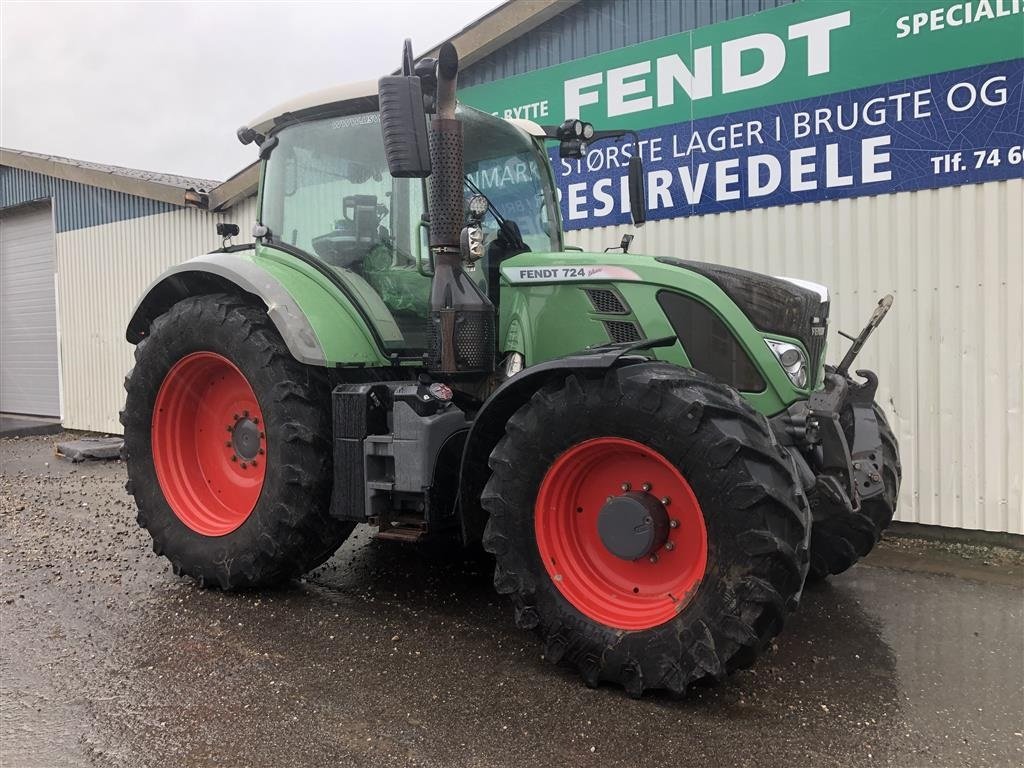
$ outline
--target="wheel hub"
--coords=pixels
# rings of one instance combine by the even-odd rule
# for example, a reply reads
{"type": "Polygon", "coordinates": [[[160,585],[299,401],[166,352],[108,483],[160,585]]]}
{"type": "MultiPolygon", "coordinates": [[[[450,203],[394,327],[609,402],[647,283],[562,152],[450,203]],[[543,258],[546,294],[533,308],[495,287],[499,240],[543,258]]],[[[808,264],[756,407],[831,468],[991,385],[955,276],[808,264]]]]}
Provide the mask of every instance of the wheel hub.
{"type": "Polygon", "coordinates": [[[231,444],[236,456],[243,461],[250,461],[255,460],[260,451],[261,431],[255,420],[249,418],[248,413],[243,416],[238,417],[231,429],[232,435],[231,444]]]}
{"type": "Polygon", "coordinates": [[[632,561],[648,556],[660,549],[668,539],[669,517],[663,504],[648,492],[627,492],[621,495],[610,497],[600,510],[597,521],[598,533],[602,543],[609,552],[620,559],[632,561]]]}

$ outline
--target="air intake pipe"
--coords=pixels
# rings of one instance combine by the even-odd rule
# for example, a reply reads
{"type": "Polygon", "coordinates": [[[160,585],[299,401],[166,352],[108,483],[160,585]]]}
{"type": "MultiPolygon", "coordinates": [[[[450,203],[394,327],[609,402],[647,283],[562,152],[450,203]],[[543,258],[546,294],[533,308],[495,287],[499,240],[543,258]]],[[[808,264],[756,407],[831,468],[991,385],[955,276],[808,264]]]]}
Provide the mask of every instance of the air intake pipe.
{"type": "Polygon", "coordinates": [[[433,255],[434,267],[430,302],[428,368],[439,374],[485,374],[493,371],[495,363],[495,307],[463,268],[460,238],[465,221],[463,127],[456,115],[456,83],[459,63],[455,46],[446,42],[440,49],[437,66],[436,111],[429,128],[429,146],[431,169],[428,186],[428,198],[430,221],[430,248],[433,255]]]}

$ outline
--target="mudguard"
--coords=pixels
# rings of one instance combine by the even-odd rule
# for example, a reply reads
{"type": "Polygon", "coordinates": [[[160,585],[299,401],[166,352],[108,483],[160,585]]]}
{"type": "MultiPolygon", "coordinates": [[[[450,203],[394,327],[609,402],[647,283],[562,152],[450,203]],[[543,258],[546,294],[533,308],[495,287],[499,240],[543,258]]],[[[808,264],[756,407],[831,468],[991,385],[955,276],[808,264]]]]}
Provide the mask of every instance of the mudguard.
{"type": "Polygon", "coordinates": [[[527,368],[503,382],[489,397],[477,413],[464,445],[460,473],[460,497],[459,512],[464,543],[469,544],[480,540],[487,519],[479,501],[490,472],[487,461],[491,452],[504,433],[506,421],[538,390],[550,379],[575,371],[603,371],[615,367],[645,362],[650,358],[637,353],[653,348],[670,346],[676,343],[676,336],[592,348],[578,354],[552,359],[527,368]]]}
{"type": "MultiPolygon", "coordinates": [[[[197,257],[167,270],[148,289],[134,310],[126,332],[126,339],[135,345],[148,333],[151,322],[174,304],[187,296],[220,291],[243,292],[262,300],[268,314],[293,356],[302,363],[323,366],[339,362],[329,357],[306,312],[283,281],[254,259],[252,249],[241,249],[233,252],[217,252],[197,257]]],[[[335,312],[332,317],[332,336],[336,339],[347,339],[353,347],[352,362],[373,363],[379,356],[364,330],[343,312],[335,312]]],[[[295,273],[296,280],[307,280],[301,274],[295,273]]]]}

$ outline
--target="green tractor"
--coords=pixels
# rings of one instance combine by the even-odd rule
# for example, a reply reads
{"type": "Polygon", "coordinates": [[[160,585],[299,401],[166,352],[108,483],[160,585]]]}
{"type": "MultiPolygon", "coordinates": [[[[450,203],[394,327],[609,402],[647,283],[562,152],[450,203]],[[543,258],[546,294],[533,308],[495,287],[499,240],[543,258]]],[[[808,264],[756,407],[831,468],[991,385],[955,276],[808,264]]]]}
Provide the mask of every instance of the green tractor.
{"type": "MultiPolygon", "coordinates": [[[[538,632],[547,659],[573,664],[589,686],[612,681],[634,696],[656,687],[682,695],[690,685],[750,665],[797,606],[806,578],[842,572],[870,550],[892,518],[901,475],[896,440],[874,398],[877,380],[868,370],[848,375],[855,356],[892,301],[886,296],[839,365],[824,365],[829,298],[822,286],[667,256],[631,255],[627,238],[617,252],[587,253],[565,246],[546,141],[557,141],[563,156],[580,157],[590,142],[622,140],[629,133],[598,130],[576,119],[551,127],[500,119],[456,103],[457,53],[445,44],[436,60],[414,62],[407,42],[401,74],[296,99],[239,130],[240,140],[257,144],[262,162],[255,244],[227,247],[172,268],[153,284],[134,312],[126,333],[136,352],[123,415],[129,482],[140,522],[176,572],[224,589],[260,587],[292,579],[326,562],[359,522],[375,525],[380,539],[409,542],[450,537],[493,554],[495,588],[512,599],[517,626],[538,632]]],[[[636,224],[645,220],[644,171],[637,157],[621,185],[636,224]]]]}

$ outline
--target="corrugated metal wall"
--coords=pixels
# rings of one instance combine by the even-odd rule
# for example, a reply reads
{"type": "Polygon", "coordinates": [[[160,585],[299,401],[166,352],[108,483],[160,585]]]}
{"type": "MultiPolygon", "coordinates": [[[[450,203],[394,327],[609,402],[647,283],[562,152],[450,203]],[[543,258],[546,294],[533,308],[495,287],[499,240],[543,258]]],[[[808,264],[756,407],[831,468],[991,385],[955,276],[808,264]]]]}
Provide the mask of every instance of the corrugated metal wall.
{"type": "Polygon", "coordinates": [[[467,87],[497,80],[576,59],[682,32],[788,4],[794,0],[583,0],[537,28],[471,65],[459,73],[460,87],[467,87]]]}
{"type": "Polygon", "coordinates": [[[838,327],[853,333],[862,327],[878,298],[888,292],[895,294],[894,307],[857,362],[880,374],[879,396],[900,439],[904,478],[897,518],[903,521],[1024,534],[1024,266],[1024,180],[991,183],[652,222],[638,229],[625,226],[567,232],[568,242],[594,251],[618,243],[623,232],[635,232],[635,253],[670,255],[737,266],[775,275],[801,277],[828,285],[833,293],[828,357],[835,362],[848,344],[837,336],[838,327]]]}
{"type": "Polygon", "coordinates": [[[251,198],[223,216],[189,208],[58,233],[56,243],[64,405],[64,424],[66,428],[115,433],[122,432],[117,415],[124,402],[123,378],[133,364],[132,347],[123,336],[133,308],[149,284],[168,267],[221,246],[214,227],[218,221],[238,222],[243,236],[235,242],[245,242],[255,220],[255,198],[251,198]]]}
{"type": "MultiPolygon", "coordinates": [[[[803,277],[829,285],[833,296],[830,356],[834,361],[845,346],[835,329],[858,330],[881,295],[893,291],[897,301],[885,323],[865,349],[859,362],[882,376],[879,395],[901,440],[905,480],[897,517],[903,521],[1024,534],[1024,352],[1023,181],[1010,181],[654,222],[641,228],[611,227],[567,233],[568,242],[594,251],[617,243],[626,230],[636,233],[635,253],[675,255],[743,267],[771,274],[803,277]]],[[[255,220],[255,198],[250,198],[222,217],[187,209],[59,234],[57,241],[66,426],[119,433],[117,413],[124,400],[122,377],[132,364],[130,345],[122,339],[128,316],[141,293],[164,268],[216,247],[215,221],[234,221],[247,234],[255,220]]]]}

